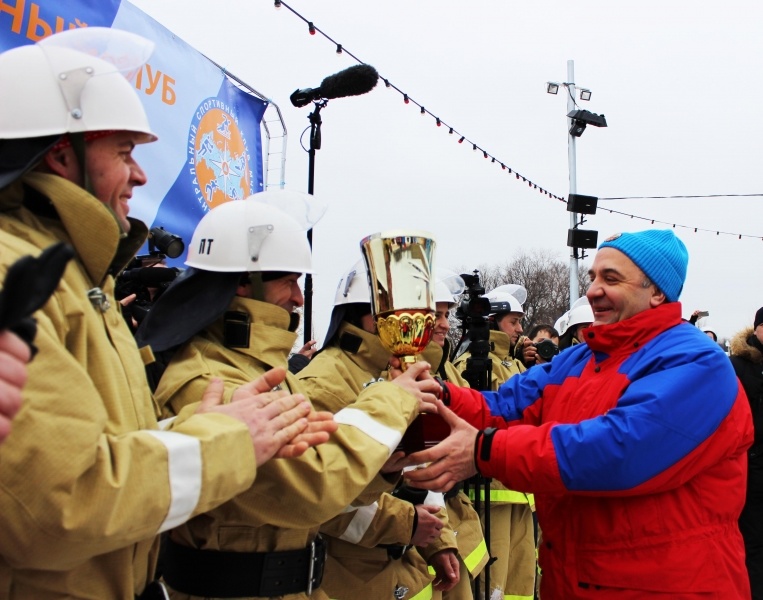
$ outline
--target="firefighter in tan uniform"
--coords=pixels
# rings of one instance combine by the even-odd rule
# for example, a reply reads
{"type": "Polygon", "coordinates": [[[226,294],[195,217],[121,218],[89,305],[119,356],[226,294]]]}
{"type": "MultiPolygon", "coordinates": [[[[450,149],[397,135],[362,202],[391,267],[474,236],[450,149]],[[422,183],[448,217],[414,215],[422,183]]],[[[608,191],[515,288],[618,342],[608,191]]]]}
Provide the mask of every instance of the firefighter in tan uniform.
{"type": "MultiPolygon", "coordinates": [[[[489,548],[491,557],[496,560],[490,565],[490,592],[484,595],[486,600],[533,600],[536,570],[536,550],[532,512],[535,504],[532,495],[510,490],[497,481],[493,479],[490,484],[490,517],[489,548]]],[[[491,382],[493,391],[510,377],[525,370],[523,363],[515,357],[515,347],[532,359],[535,350],[530,341],[523,337],[521,321],[524,314],[522,304],[526,298],[526,290],[521,286],[510,284],[495,289],[486,295],[490,302],[491,330],[490,335],[492,371],[491,382]]],[[[466,360],[470,355],[468,351],[455,358],[454,365],[462,373],[466,367],[466,360]]]]}
{"type": "MultiPolygon", "coordinates": [[[[272,461],[260,470],[254,485],[236,498],[172,531],[165,549],[163,577],[171,589],[171,598],[277,598],[323,600],[329,597],[320,586],[325,559],[325,544],[318,534],[319,526],[342,512],[363,491],[377,495],[391,488],[399,476],[399,468],[391,482],[379,475],[409,423],[423,407],[412,391],[424,397],[418,388],[436,390],[436,382],[415,382],[416,369],[394,383],[380,383],[359,392],[354,401],[334,416],[340,427],[330,441],[290,461],[272,461]]],[[[283,191],[260,193],[249,199],[225,203],[211,210],[196,227],[186,265],[190,267],[163,295],[143,323],[137,337],[158,350],[181,343],[160,380],[155,397],[167,415],[182,415],[211,377],[222,377],[227,391],[275,366],[284,366],[296,339],[297,315],[292,312],[304,302],[297,282],[301,274],[311,272],[310,248],[306,236],[307,222],[299,222],[276,207],[303,202],[304,208],[316,202],[311,196],[283,191]]],[[[289,373],[284,385],[294,392],[303,391],[295,377],[289,373]]]]}
{"type": "MultiPolygon", "coordinates": [[[[489,560],[489,556],[479,516],[468,496],[462,491],[462,485],[456,485],[445,494],[450,526],[456,532],[459,554],[460,577],[457,585],[452,589],[443,593],[444,600],[465,600],[473,598],[472,590],[473,579],[481,573],[489,560]]],[[[450,353],[450,343],[447,335],[450,329],[449,312],[456,304],[456,298],[464,291],[464,283],[460,276],[445,270],[438,270],[435,288],[436,318],[432,342],[429,344],[442,347],[442,356],[438,366],[433,374],[444,381],[449,381],[457,385],[468,387],[469,385],[449,359],[450,353]]]]}
{"type": "MultiPolygon", "coordinates": [[[[38,356],[28,365],[29,376],[11,434],[0,451],[0,599],[89,599],[132,600],[145,591],[153,577],[158,544],[157,534],[217,505],[249,487],[260,464],[279,447],[271,444],[284,424],[263,428],[259,425],[284,421],[277,412],[288,405],[280,401],[245,418],[215,404],[214,393],[205,400],[206,414],[188,415],[170,431],[160,431],[140,354],[113,298],[114,274],[126,264],[146,238],[146,225],[126,217],[132,188],[146,183],[145,175],[130,154],[134,145],[155,140],[135,90],[112,64],[87,53],[60,46],[68,40],[78,48],[88,48],[93,35],[126,52],[113,55],[130,69],[141,65],[128,59],[132,47],[145,58],[146,39],[116,30],[89,28],[56,35],[39,43],[0,54],[0,228],[5,233],[0,258],[0,281],[18,257],[35,254],[57,242],[66,241],[76,251],[51,299],[36,314],[38,356]]],[[[306,415],[306,404],[292,419],[306,415]]],[[[241,410],[255,405],[242,399],[241,410]]]]}
{"type": "MultiPolygon", "coordinates": [[[[433,494],[401,487],[392,494],[386,493],[348,511],[323,526],[322,531],[327,534],[328,548],[325,588],[333,600],[352,600],[358,598],[424,600],[441,597],[441,590],[451,586],[451,576],[458,573],[455,558],[456,542],[453,531],[441,522],[447,518],[442,494],[433,494]]],[[[361,259],[345,274],[338,285],[331,319],[323,348],[298,375],[315,408],[336,413],[348,406],[363,389],[375,386],[386,379],[390,352],[384,348],[375,332],[365,268],[361,259]]]]}

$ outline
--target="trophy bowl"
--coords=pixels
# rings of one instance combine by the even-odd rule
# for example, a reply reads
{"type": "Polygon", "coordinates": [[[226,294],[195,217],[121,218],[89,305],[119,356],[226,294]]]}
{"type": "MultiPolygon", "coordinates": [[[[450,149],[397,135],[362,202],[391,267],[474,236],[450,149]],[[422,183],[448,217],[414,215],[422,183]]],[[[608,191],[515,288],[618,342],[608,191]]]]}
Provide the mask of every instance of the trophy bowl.
{"type": "Polygon", "coordinates": [[[400,358],[402,369],[406,369],[408,365],[416,361],[416,357],[425,349],[432,337],[435,320],[433,313],[413,311],[397,311],[386,316],[379,315],[376,319],[377,331],[382,344],[394,355],[400,358]]]}
{"type": "MultiPolygon", "coordinates": [[[[415,362],[431,340],[435,324],[434,279],[434,269],[433,265],[435,242],[430,233],[417,230],[392,230],[367,236],[360,243],[368,277],[372,311],[381,343],[392,354],[400,359],[403,370],[415,362]]],[[[413,422],[406,432],[398,449],[411,453],[433,445],[446,437],[450,430],[438,414],[421,413],[413,422]]]]}
{"type": "Polygon", "coordinates": [[[400,358],[404,369],[416,360],[416,355],[423,351],[431,339],[435,323],[434,282],[433,264],[435,240],[426,232],[415,230],[392,230],[370,235],[363,239],[360,244],[368,276],[372,310],[381,342],[392,354],[400,358]]]}

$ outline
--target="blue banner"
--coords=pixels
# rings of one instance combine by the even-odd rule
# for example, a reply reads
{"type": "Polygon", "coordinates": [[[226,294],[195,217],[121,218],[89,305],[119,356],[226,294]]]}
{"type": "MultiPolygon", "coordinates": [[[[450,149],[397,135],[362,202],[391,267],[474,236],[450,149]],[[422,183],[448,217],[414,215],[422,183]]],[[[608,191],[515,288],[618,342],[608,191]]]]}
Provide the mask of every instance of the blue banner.
{"type": "MultiPolygon", "coordinates": [[[[156,48],[149,61],[137,75],[134,82],[159,141],[137,147],[133,155],[149,177],[147,185],[135,189],[130,208],[130,216],[140,219],[150,226],[160,226],[182,237],[188,246],[197,221],[210,209],[226,201],[244,198],[263,189],[261,121],[268,103],[240,89],[227,78],[221,69],[160,24],[126,0],[14,0],[0,0],[0,50],[34,42],[56,32],[77,27],[106,26],[133,32],[152,40],[156,48]]],[[[172,262],[180,265],[186,259],[184,255],[172,262]]]]}

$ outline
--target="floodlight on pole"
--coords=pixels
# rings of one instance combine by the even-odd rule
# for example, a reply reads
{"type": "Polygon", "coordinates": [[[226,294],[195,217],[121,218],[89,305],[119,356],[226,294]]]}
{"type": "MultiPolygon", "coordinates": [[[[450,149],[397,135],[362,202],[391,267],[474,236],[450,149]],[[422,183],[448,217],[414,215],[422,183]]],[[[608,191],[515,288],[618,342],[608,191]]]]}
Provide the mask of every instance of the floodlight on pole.
{"type": "MultiPolygon", "coordinates": [[[[590,201],[586,200],[593,197],[581,196],[577,195],[576,169],[576,140],[581,136],[587,125],[602,127],[607,127],[604,115],[598,115],[589,111],[578,109],[576,102],[576,89],[574,81],[574,61],[567,60],[567,81],[561,84],[547,82],[547,93],[557,94],[560,87],[564,86],[567,90],[568,142],[569,190],[570,198],[576,200],[567,204],[570,212],[570,228],[568,232],[568,245],[571,249],[570,256],[569,281],[570,287],[570,307],[579,298],[578,266],[578,251],[596,246],[596,231],[582,230],[577,227],[584,221],[579,219],[579,212],[590,215],[590,201]]],[[[586,88],[580,88],[579,93],[580,100],[589,101],[591,97],[591,90],[586,88]]],[[[595,202],[592,209],[595,211],[595,202]]]]}
{"type": "Polygon", "coordinates": [[[572,137],[580,137],[588,124],[598,127],[607,127],[605,116],[594,113],[587,110],[581,110],[580,109],[570,111],[567,116],[573,121],[569,132],[572,137]]]}

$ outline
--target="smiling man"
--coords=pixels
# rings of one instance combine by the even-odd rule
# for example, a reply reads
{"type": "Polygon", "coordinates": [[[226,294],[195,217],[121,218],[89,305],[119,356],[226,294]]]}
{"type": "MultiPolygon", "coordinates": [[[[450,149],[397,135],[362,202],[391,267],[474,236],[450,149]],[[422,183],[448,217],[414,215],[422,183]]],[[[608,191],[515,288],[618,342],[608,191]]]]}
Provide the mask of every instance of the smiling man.
{"type": "Polygon", "coordinates": [[[270,457],[303,454],[310,443],[325,441],[335,425],[314,418],[304,397],[269,391],[284,379],[279,370],[228,393],[235,403],[223,403],[223,382],[217,381],[198,394],[196,407],[161,431],[145,372],[143,359],[114,298],[114,279],[146,239],[147,225],[127,217],[134,187],[146,184],[146,176],[132,155],[135,145],[155,140],[136,89],[113,64],[94,55],[99,48],[126,68],[140,68],[153,45],[147,40],[121,30],[87,27],[62,33],[0,54],[0,281],[21,257],[34,256],[63,241],[71,246],[75,254],[49,301],[36,312],[38,354],[29,365],[20,408],[17,389],[26,379],[20,370],[29,354],[12,347],[6,333],[0,336],[0,377],[10,385],[0,385],[0,439],[8,431],[6,417],[14,416],[13,431],[0,448],[0,598],[46,600],[56,598],[134,600],[163,594],[153,579],[159,548],[159,534],[248,490],[260,468],[270,457]]]}
{"type": "Polygon", "coordinates": [[[744,502],[747,453],[753,434],[749,405],[724,352],[697,328],[682,322],[679,298],[686,275],[689,254],[671,230],[615,234],[601,244],[589,273],[591,282],[587,295],[594,314],[594,323],[583,331],[583,340],[551,361],[512,378],[497,391],[480,393],[446,384],[441,412],[453,427],[450,437],[439,445],[409,457],[412,462],[433,464],[407,475],[417,486],[441,490],[477,472],[498,479],[513,489],[535,493],[538,521],[544,536],[539,558],[543,574],[540,593],[545,600],[580,598],[616,599],[659,598],[750,598],[743,544],[737,523],[744,502]]]}
{"type": "Polygon", "coordinates": [[[44,166],[39,170],[57,175],[82,187],[88,185],[92,195],[101,201],[114,215],[123,233],[130,232],[131,222],[128,218],[130,200],[132,196],[134,187],[145,185],[148,178],[133,156],[133,151],[136,145],[154,141],[157,137],[145,132],[104,130],[87,132],[84,137],[86,146],[84,171],[80,166],[80,162],[72,145],[71,136],[65,136],[43,157],[44,166]]]}

